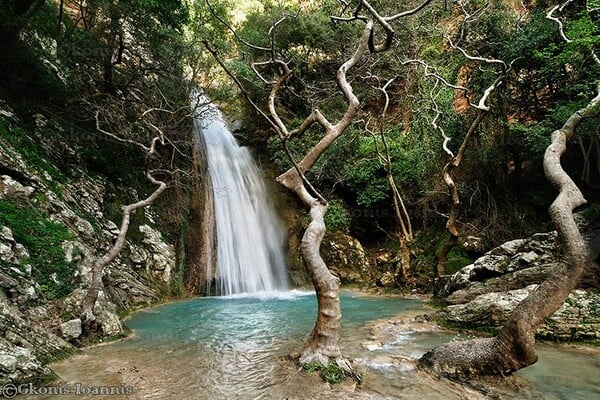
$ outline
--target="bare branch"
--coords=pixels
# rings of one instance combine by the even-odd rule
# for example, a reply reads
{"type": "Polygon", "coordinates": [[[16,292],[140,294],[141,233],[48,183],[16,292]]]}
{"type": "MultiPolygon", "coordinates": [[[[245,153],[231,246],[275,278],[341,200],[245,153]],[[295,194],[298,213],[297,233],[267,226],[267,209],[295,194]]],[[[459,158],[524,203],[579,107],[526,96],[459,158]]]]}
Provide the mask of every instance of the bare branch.
{"type": "Polygon", "coordinates": [[[463,91],[466,96],[470,89],[463,86],[452,84],[447,81],[444,77],[440,75],[436,72],[431,72],[436,69],[430,66],[430,65],[419,59],[411,59],[409,60],[401,61],[402,65],[413,64],[417,64],[421,65],[424,69],[425,77],[434,77],[438,81],[449,88],[463,91]]]}
{"type": "Polygon", "coordinates": [[[216,19],[228,29],[240,43],[241,43],[252,49],[264,51],[271,51],[271,48],[264,47],[255,45],[246,41],[237,34],[236,30],[231,27],[228,23],[219,16],[211,5],[209,0],[205,0],[206,3],[212,15],[216,19]]]}
{"type": "Polygon", "coordinates": [[[81,311],[80,318],[85,328],[89,330],[96,318],[93,312],[99,293],[102,288],[102,277],[105,267],[115,260],[124,246],[130,223],[131,213],[140,208],[146,207],[154,203],[155,201],[168,187],[167,183],[156,178],[153,174],[157,170],[151,170],[148,168],[151,158],[156,154],[157,148],[157,144],[164,144],[164,136],[161,130],[154,125],[148,122],[151,126],[157,130],[160,134],[152,139],[150,147],[145,146],[138,142],[121,138],[116,135],[104,130],[99,127],[99,111],[96,115],[97,129],[104,134],[121,142],[135,145],[142,148],[146,151],[146,169],[145,174],[148,180],[157,187],[147,198],[122,206],[122,210],[123,214],[121,224],[117,238],[110,249],[100,258],[95,261],[92,267],[91,274],[91,281],[85,296],[81,303],[81,311]]]}
{"type": "MultiPolygon", "coordinates": [[[[564,34],[564,29],[562,21],[557,17],[553,15],[556,10],[563,11],[568,5],[572,3],[573,0],[567,0],[564,4],[555,6],[546,14],[546,18],[556,23],[558,27],[559,33],[563,40],[567,43],[572,43],[573,41],[567,37],[565,33],[564,34]]],[[[588,50],[590,53],[594,62],[600,65],[600,59],[592,47],[589,47],[588,50]]]]}
{"type": "Polygon", "coordinates": [[[203,40],[203,43],[219,64],[227,74],[235,83],[237,87],[241,90],[244,95],[246,99],[258,113],[266,119],[276,131],[279,129],[277,125],[269,118],[270,117],[261,110],[254,102],[239,80],[227,67],[224,63],[219,56],[217,52],[210,44],[207,40],[203,40]]]}
{"type": "Polygon", "coordinates": [[[386,16],[386,21],[391,22],[396,20],[402,18],[413,15],[417,13],[423,9],[429,4],[430,4],[432,0],[425,0],[425,1],[416,7],[414,9],[402,12],[393,16],[387,17],[386,16]]]}
{"type": "Polygon", "coordinates": [[[492,93],[501,83],[504,76],[505,75],[500,75],[484,92],[483,96],[480,99],[478,105],[474,107],[480,110],[487,111],[489,111],[489,106],[485,104],[487,100],[492,93]]]}
{"type": "Polygon", "coordinates": [[[270,81],[263,77],[262,72],[261,74],[257,68],[257,66],[271,66],[273,63],[272,59],[267,61],[259,62],[253,62],[251,63],[251,67],[254,72],[256,75],[263,83],[268,84],[275,84],[276,81],[270,81]]]}
{"type": "Polygon", "coordinates": [[[110,137],[120,142],[125,143],[131,144],[136,146],[139,147],[147,153],[150,149],[141,143],[139,142],[128,139],[122,138],[112,133],[105,130],[100,127],[99,115],[100,111],[96,111],[95,117],[96,123],[96,128],[97,130],[105,135],[110,137]]]}
{"type": "Polygon", "coordinates": [[[451,138],[447,136],[444,130],[437,122],[438,118],[442,115],[442,113],[436,101],[437,94],[434,96],[434,92],[438,85],[440,81],[436,80],[434,85],[429,93],[430,99],[433,105],[433,110],[436,114],[430,123],[434,129],[439,131],[444,139],[442,145],[443,150],[452,158],[455,157],[453,153],[448,147],[448,143],[450,142],[451,138]]]}
{"type": "Polygon", "coordinates": [[[478,61],[490,64],[497,64],[502,66],[504,71],[508,69],[507,64],[503,60],[488,58],[481,57],[469,55],[464,49],[457,45],[452,41],[450,37],[446,36],[445,38],[447,39],[451,47],[459,51],[468,59],[474,61],[478,61]]]}
{"type": "Polygon", "coordinates": [[[546,18],[552,21],[556,22],[560,34],[564,41],[568,43],[572,43],[572,40],[569,39],[564,32],[564,29],[562,21],[558,18],[554,16],[553,17],[553,13],[560,8],[562,11],[562,8],[568,3],[565,3],[562,7],[559,5],[557,5],[550,10],[546,15],[546,18]]]}
{"type": "Polygon", "coordinates": [[[291,75],[291,71],[286,63],[278,60],[274,60],[270,62],[279,66],[281,72],[279,77],[272,87],[268,100],[268,104],[269,112],[274,122],[277,126],[277,132],[282,139],[287,139],[290,135],[287,128],[280,118],[276,109],[275,102],[276,95],[283,84],[289,77],[291,75]]]}

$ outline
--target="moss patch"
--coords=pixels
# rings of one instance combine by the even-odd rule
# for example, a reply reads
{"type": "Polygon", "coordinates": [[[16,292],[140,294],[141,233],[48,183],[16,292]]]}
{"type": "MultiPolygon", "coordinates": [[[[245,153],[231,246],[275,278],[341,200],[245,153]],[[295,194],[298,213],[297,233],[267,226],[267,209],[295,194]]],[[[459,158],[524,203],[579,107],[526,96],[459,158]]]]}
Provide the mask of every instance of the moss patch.
{"type": "Polygon", "coordinates": [[[28,205],[19,204],[5,199],[0,199],[0,224],[10,227],[16,241],[24,245],[28,249],[30,257],[24,263],[32,266],[32,277],[39,285],[39,293],[46,299],[52,299],[66,296],[76,287],[77,281],[75,276],[76,268],[73,264],[65,262],[65,253],[61,246],[64,241],[73,239],[73,235],[63,226],[46,218],[37,210],[28,205]]]}

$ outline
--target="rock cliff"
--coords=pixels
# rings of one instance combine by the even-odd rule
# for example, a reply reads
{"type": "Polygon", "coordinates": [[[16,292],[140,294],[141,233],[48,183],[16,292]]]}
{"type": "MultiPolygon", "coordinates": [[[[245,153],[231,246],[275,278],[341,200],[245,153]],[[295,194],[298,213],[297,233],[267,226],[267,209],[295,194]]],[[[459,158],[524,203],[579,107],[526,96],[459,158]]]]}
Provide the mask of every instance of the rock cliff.
{"type": "MultiPolygon", "coordinates": [[[[539,284],[550,276],[560,259],[560,246],[556,232],[536,234],[528,238],[510,241],[490,251],[471,264],[452,275],[444,278],[438,283],[438,295],[448,304],[435,315],[450,325],[469,328],[482,328],[496,329],[502,325],[516,305],[522,300],[539,284]]],[[[598,271],[589,271],[580,288],[572,292],[562,307],[539,328],[537,336],[544,339],[555,340],[600,340],[600,295],[593,288],[598,277],[598,271]]],[[[600,219],[594,209],[577,217],[594,259],[598,259],[598,245],[600,241],[600,219]]]]}
{"type": "MultiPolygon", "coordinates": [[[[72,353],[81,342],[81,323],[79,319],[79,304],[90,281],[90,269],[93,262],[109,248],[118,231],[115,204],[108,201],[108,180],[101,175],[93,175],[79,163],[69,162],[68,166],[58,165],[39,154],[30,155],[20,142],[7,139],[22,129],[23,123],[7,104],[0,104],[0,117],[3,131],[0,139],[0,383],[33,381],[51,377],[53,373],[45,366],[48,362],[72,353]]],[[[132,308],[158,301],[171,291],[176,273],[175,246],[164,239],[158,218],[151,209],[144,209],[138,223],[133,224],[124,250],[105,272],[103,279],[105,289],[100,295],[95,312],[101,327],[99,340],[124,334],[119,314],[132,308]]],[[[135,188],[121,182],[111,187],[112,192],[118,192],[120,198],[135,200],[139,197],[135,188]]],[[[49,152],[69,153],[77,160],[77,150],[64,141],[48,148],[49,152]]],[[[47,117],[36,113],[36,124],[30,137],[41,136],[47,127],[47,117]]]]}

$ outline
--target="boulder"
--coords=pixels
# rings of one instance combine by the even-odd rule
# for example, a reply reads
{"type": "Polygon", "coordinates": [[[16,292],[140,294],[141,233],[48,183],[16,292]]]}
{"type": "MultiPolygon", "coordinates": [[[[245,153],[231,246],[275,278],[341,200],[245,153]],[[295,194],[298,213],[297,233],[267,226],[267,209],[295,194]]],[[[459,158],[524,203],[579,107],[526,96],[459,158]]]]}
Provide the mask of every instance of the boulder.
{"type": "MultiPolygon", "coordinates": [[[[100,291],[99,295],[93,310],[96,320],[100,325],[100,329],[103,336],[110,337],[118,336],[122,335],[124,331],[123,326],[117,314],[117,310],[115,304],[111,302],[104,292],[105,291],[100,291]]],[[[63,312],[72,315],[79,315],[80,305],[87,292],[85,289],[75,289],[68,297],[63,300],[63,312]]]]}
{"type": "Polygon", "coordinates": [[[12,355],[4,354],[0,354],[0,370],[6,373],[12,373],[16,371],[17,365],[18,362],[16,357],[12,355]]]}
{"type": "MultiPolygon", "coordinates": [[[[446,297],[459,290],[469,291],[473,288],[481,295],[480,283],[499,277],[505,278],[519,271],[536,267],[554,265],[559,259],[559,247],[556,232],[541,234],[537,234],[525,239],[519,239],[507,242],[493,249],[478,259],[474,263],[464,267],[453,275],[445,277],[441,288],[437,294],[442,297],[446,297]]],[[[537,277],[532,281],[524,276],[523,280],[527,284],[540,283],[548,274],[531,273],[537,277]]]]}
{"type": "MultiPolygon", "coordinates": [[[[600,339],[600,315],[597,311],[600,307],[600,295],[583,290],[575,290],[569,296],[561,308],[538,328],[536,335],[540,338],[552,340],[593,340],[600,339]]],[[[495,292],[479,295],[471,301],[446,307],[438,316],[442,316],[445,320],[453,325],[470,328],[480,327],[484,326],[494,328],[500,328],[511,313],[513,309],[535,289],[537,285],[530,285],[525,288],[501,292],[495,292]]]]}
{"type": "MultiPolygon", "coordinates": [[[[509,241],[483,255],[472,264],[465,267],[451,276],[446,276],[438,282],[438,296],[443,297],[448,305],[436,314],[437,318],[443,320],[452,325],[468,328],[498,328],[502,325],[519,302],[526,298],[533,289],[548,278],[556,268],[560,260],[560,248],[556,232],[536,234],[528,238],[509,241]]],[[[600,339],[600,295],[584,290],[575,290],[567,299],[563,306],[538,329],[537,337],[553,340],[567,340],[600,339]]],[[[593,243],[598,237],[598,226],[579,218],[579,224],[587,240],[593,243]]]]}
{"type": "Polygon", "coordinates": [[[69,341],[78,338],[82,333],[82,324],[80,319],[76,318],[63,323],[59,326],[59,330],[61,334],[64,339],[69,341]]]}
{"type": "Polygon", "coordinates": [[[2,175],[0,178],[0,199],[7,197],[23,199],[28,199],[35,190],[32,186],[26,186],[22,184],[8,175],[2,175]]]}

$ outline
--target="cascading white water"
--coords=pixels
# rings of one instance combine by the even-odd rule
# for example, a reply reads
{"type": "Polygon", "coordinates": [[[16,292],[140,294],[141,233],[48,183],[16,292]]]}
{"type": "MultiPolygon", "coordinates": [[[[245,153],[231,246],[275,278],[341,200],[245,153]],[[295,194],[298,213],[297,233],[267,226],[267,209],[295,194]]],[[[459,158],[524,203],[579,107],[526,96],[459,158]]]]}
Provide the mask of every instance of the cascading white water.
{"type": "MultiPolygon", "coordinates": [[[[219,110],[203,95],[196,93],[191,101],[195,111],[194,120],[196,138],[199,143],[204,143],[209,175],[211,180],[214,197],[215,224],[217,241],[216,264],[216,290],[218,295],[228,295],[288,290],[287,268],[283,248],[285,232],[268,196],[262,174],[247,148],[241,147],[227,127],[219,110]]],[[[209,283],[212,279],[213,271],[207,271],[209,283]]]]}

